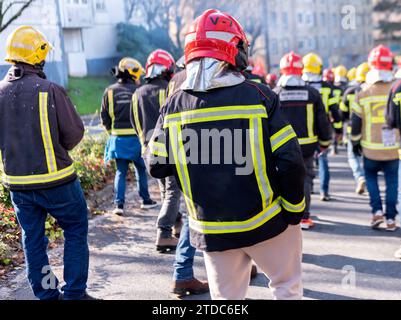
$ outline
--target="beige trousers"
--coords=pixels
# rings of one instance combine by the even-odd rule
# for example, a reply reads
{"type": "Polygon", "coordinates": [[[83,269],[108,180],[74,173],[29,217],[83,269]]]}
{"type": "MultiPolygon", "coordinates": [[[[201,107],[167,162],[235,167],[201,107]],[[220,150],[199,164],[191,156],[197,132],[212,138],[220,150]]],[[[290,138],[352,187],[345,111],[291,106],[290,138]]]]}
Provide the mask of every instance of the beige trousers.
{"type": "Polygon", "coordinates": [[[266,275],[270,280],[270,288],[275,300],[295,300],[302,299],[303,294],[302,277],[302,234],[300,226],[289,226],[287,230],[278,236],[274,238],[251,247],[225,251],[221,252],[204,252],[205,263],[208,276],[208,280],[211,294],[213,300],[245,300],[250,281],[250,274],[253,260],[257,265],[266,275]]]}

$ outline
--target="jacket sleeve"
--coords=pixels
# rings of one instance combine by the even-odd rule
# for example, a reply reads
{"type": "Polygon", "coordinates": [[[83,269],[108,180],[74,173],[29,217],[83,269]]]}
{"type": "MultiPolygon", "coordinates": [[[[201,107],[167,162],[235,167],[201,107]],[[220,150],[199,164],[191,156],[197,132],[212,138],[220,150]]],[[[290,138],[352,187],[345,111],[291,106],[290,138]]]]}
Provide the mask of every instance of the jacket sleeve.
{"type": "Polygon", "coordinates": [[[72,102],[68,96],[66,91],[61,87],[54,85],[50,88],[54,98],[57,117],[58,126],[59,134],[59,142],[65,149],[69,151],[76,147],[81,141],[84,135],[84,125],[80,117],[77,112],[75,107],[72,102]]]}
{"type": "Polygon", "coordinates": [[[332,90],[330,95],[329,102],[329,109],[332,117],[334,121],[333,125],[334,129],[337,134],[342,134],[343,132],[342,125],[343,127],[342,118],[339,105],[340,99],[340,97],[339,97],[334,94],[334,90],[332,90]]]}
{"type": "Polygon", "coordinates": [[[350,102],[349,98],[350,94],[350,89],[346,90],[342,98],[340,109],[342,112],[342,117],[343,121],[347,121],[350,120],[350,113],[351,115],[350,108],[350,102]]]}
{"type": "Polygon", "coordinates": [[[328,119],[324,104],[320,95],[318,95],[317,98],[315,105],[315,122],[316,130],[319,141],[320,146],[323,148],[327,148],[330,146],[331,142],[331,136],[332,132],[330,123],[328,119]]]}
{"type": "Polygon", "coordinates": [[[170,160],[170,155],[172,156],[170,149],[170,140],[169,129],[166,129],[163,127],[164,121],[163,111],[158,120],[155,130],[151,139],[145,153],[145,158],[149,172],[151,176],[157,179],[162,179],[171,176],[175,175],[175,165],[173,160],[170,160]]]}
{"type": "Polygon", "coordinates": [[[280,110],[279,100],[277,95],[273,94],[273,100],[267,106],[269,115],[268,124],[268,130],[270,137],[270,141],[273,157],[277,172],[278,184],[282,201],[282,206],[284,210],[284,215],[287,222],[294,225],[299,224],[304,215],[305,207],[304,182],[306,171],[300,146],[296,135],[292,127],[283,116],[280,110]]]}
{"type": "Polygon", "coordinates": [[[359,104],[359,97],[357,94],[356,97],[355,101],[352,105],[351,120],[352,124],[351,139],[352,143],[354,146],[360,144],[362,139],[362,126],[363,110],[359,104]]]}
{"type": "Polygon", "coordinates": [[[101,112],[101,117],[102,123],[105,128],[108,132],[110,132],[112,128],[111,129],[112,124],[112,120],[109,114],[109,106],[108,95],[108,91],[106,90],[104,94],[102,99],[101,112]]]}
{"type": "Polygon", "coordinates": [[[401,110],[400,112],[401,104],[401,87],[398,83],[398,87],[397,89],[397,84],[391,91],[388,100],[386,112],[386,119],[387,125],[391,128],[397,128],[401,130],[401,110]]]}

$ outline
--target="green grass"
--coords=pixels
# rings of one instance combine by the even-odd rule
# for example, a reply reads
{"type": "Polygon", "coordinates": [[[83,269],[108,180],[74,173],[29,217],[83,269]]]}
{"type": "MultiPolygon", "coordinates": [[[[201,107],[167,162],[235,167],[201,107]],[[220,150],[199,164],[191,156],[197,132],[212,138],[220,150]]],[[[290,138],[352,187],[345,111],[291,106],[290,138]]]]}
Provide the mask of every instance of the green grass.
{"type": "Polygon", "coordinates": [[[79,78],[69,77],[69,85],[68,92],[71,99],[76,106],[78,111],[80,115],[88,115],[96,113],[96,111],[100,110],[102,98],[104,92],[106,88],[112,83],[113,78],[104,76],[106,77],[91,77],[79,78]]]}

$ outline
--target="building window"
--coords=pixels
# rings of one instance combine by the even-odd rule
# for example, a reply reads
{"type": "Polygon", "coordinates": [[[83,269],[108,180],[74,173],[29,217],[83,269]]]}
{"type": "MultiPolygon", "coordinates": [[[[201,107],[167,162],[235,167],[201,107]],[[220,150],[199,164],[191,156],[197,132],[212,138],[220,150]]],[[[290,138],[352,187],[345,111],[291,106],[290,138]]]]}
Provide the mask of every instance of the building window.
{"type": "Polygon", "coordinates": [[[286,30],[287,29],[289,24],[288,21],[288,13],[286,12],[285,11],[282,15],[282,20],[283,26],[286,30]]]}
{"type": "Polygon", "coordinates": [[[95,3],[95,7],[97,11],[106,11],[106,7],[105,0],[96,0],[95,3]]]}
{"type": "Polygon", "coordinates": [[[304,40],[299,40],[298,43],[298,49],[300,50],[304,49],[304,40]]]}
{"type": "Polygon", "coordinates": [[[303,14],[302,13],[298,13],[297,18],[298,16],[298,22],[299,24],[303,24],[303,14]]]}
{"type": "Polygon", "coordinates": [[[321,15],[321,22],[322,26],[326,26],[326,14],[325,13],[321,13],[320,17],[321,15]]]}
{"type": "Polygon", "coordinates": [[[289,40],[287,39],[283,39],[282,42],[282,47],[284,52],[288,52],[289,50],[289,40]]]}

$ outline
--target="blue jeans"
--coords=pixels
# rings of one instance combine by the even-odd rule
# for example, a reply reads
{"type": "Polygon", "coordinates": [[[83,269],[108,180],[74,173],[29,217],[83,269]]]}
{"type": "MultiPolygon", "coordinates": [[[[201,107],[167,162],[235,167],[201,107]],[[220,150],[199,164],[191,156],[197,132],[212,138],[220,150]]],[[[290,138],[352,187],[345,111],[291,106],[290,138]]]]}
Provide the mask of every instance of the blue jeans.
{"type": "Polygon", "coordinates": [[[358,156],[358,157],[354,154],[353,149],[352,141],[348,141],[347,147],[348,159],[349,164],[351,169],[352,170],[355,181],[358,183],[360,179],[365,178],[364,170],[362,164],[362,157],[358,156]]]}
{"type": "Polygon", "coordinates": [[[379,211],[384,211],[383,208],[378,181],[378,173],[383,170],[384,172],[386,187],[386,219],[395,219],[398,212],[396,208],[397,204],[398,190],[398,182],[399,160],[387,161],[376,161],[368,159],[364,156],[364,164],[367,186],[370,197],[370,204],[372,209],[372,213],[374,214],[379,211]]]}
{"type": "Polygon", "coordinates": [[[174,275],[173,277],[174,281],[181,281],[190,280],[194,279],[194,275],[193,266],[196,249],[190,244],[190,237],[189,222],[187,217],[183,218],[183,225],[181,233],[179,242],[176,249],[176,255],[174,265],[174,275]]]}
{"type": "MultiPolygon", "coordinates": [[[[126,179],[127,173],[129,169],[130,160],[122,159],[116,159],[117,166],[117,170],[115,178],[115,204],[120,205],[124,205],[125,201],[126,185],[126,179]]],[[[134,163],[137,183],[137,189],[138,187],[140,197],[145,201],[150,200],[150,196],[148,190],[148,180],[146,168],[143,158],[139,157],[134,163]]]]}
{"type": "Polygon", "coordinates": [[[320,193],[323,194],[329,194],[330,173],[329,169],[328,150],[325,150],[319,157],[319,169],[320,189],[320,193]]]}
{"type": "Polygon", "coordinates": [[[89,264],[88,233],[88,213],[86,201],[80,184],[78,180],[65,185],[44,190],[10,192],[19,223],[22,229],[22,239],[26,262],[27,275],[34,294],[39,300],[57,300],[60,294],[58,287],[59,282],[52,272],[50,268],[47,252],[48,240],[45,235],[45,224],[48,213],[54,217],[64,232],[65,243],[64,248],[64,280],[67,284],[62,288],[65,300],[78,300],[85,295],[89,264]]]}

